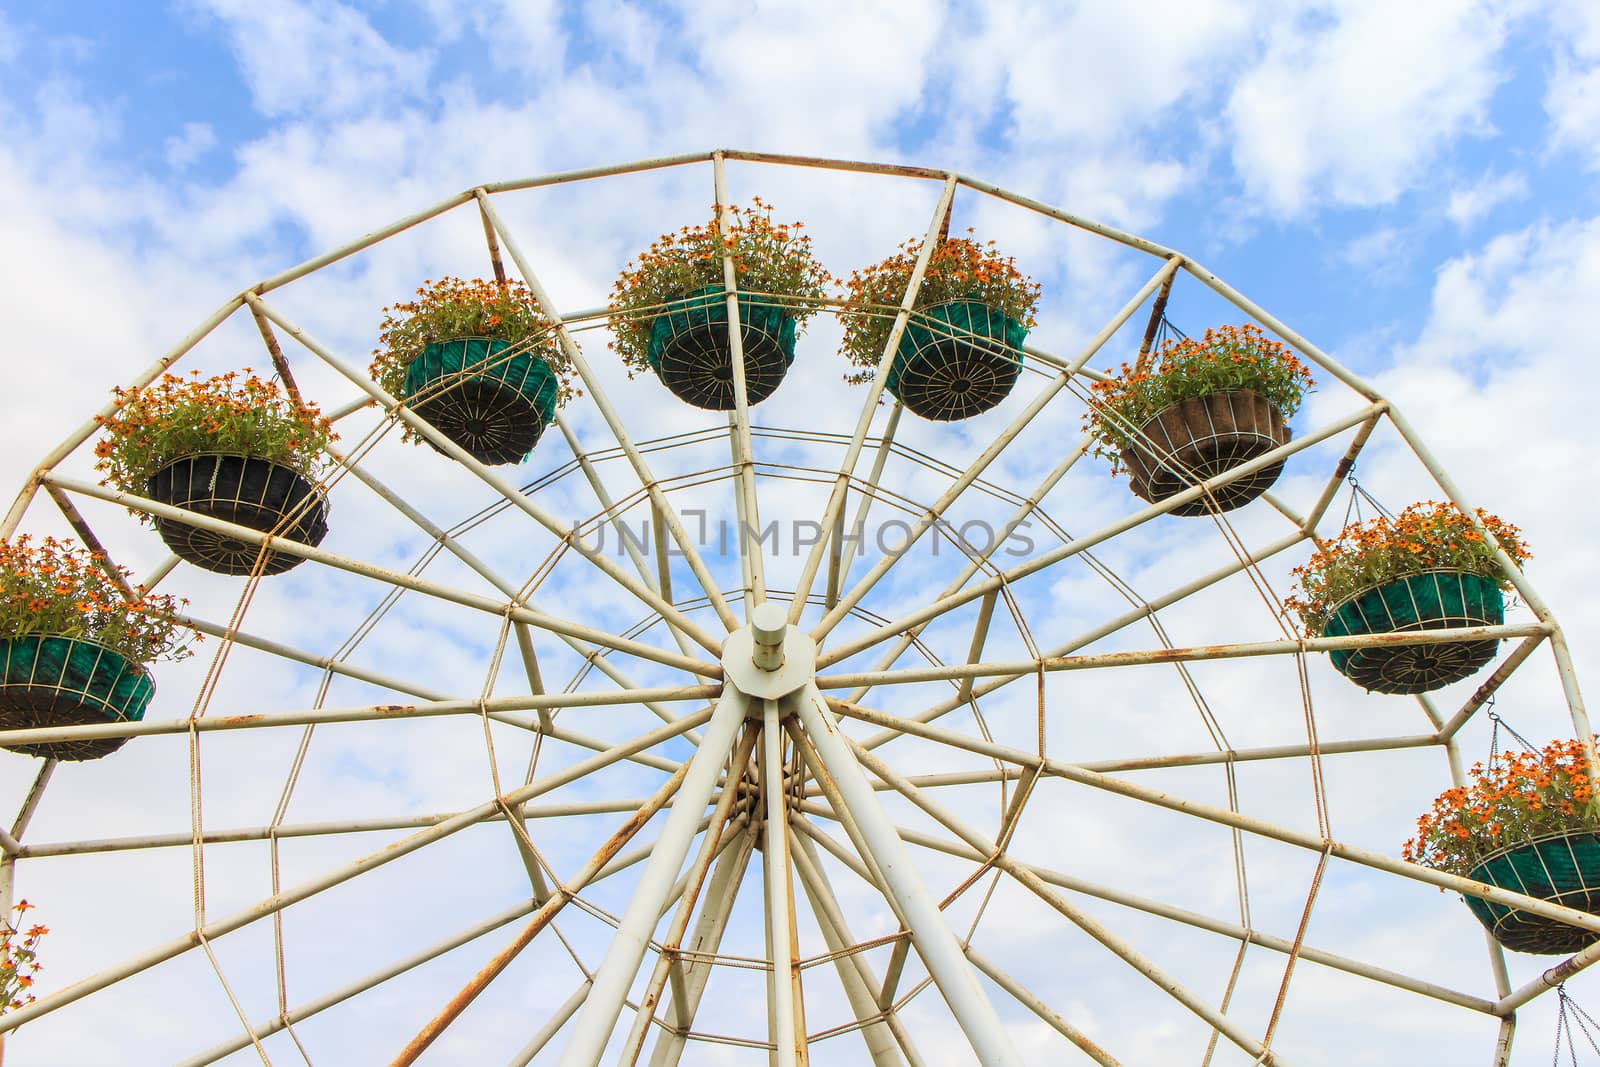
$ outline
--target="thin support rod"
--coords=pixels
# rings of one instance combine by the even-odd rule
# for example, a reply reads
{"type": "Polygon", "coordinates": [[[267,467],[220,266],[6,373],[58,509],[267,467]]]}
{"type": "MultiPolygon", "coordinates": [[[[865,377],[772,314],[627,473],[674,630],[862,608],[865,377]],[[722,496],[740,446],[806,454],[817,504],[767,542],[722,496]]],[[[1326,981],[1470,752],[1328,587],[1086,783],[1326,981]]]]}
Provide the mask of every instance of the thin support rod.
{"type": "Polygon", "coordinates": [[[1144,303],[1178,269],[1178,259],[1169,260],[1089,341],[1071,363],[1054,377],[936,500],[925,509],[907,535],[905,548],[898,552],[884,554],[823,618],[812,631],[813,638],[820,641],[859,603],[927,531],[937,524],[945,513],[1068,384],[1075,371],[1092,358],[1144,303]]]}
{"type": "Polygon", "coordinates": [[[632,576],[598,550],[590,550],[575,533],[500,476],[489,469],[353,366],[339,357],[275,309],[252,295],[249,302],[306,348],[370,396],[411,430],[461,465],[562,542],[570,546],[647,606],[673,621],[706,650],[720,655],[720,643],[674,607],[664,602],[656,591],[632,576]]]}
{"type": "MultiPolygon", "coordinates": [[[[1206,574],[1197,577],[1153,599],[1143,600],[1120,615],[1074,637],[1046,653],[1050,656],[1065,656],[1149,617],[1163,609],[1301,543],[1307,536],[1297,531],[1206,574]]],[[[950,698],[917,715],[917,721],[930,722],[966,703],[950,698]]],[[[982,698],[1012,682],[1015,678],[1001,678],[973,686],[973,695],[982,698]]],[[[867,749],[874,749],[899,735],[894,731],[883,731],[866,741],[867,749]]],[[[860,703],[857,694],[866,690],[862,687],[851,693],[850,703],[860,703]]]]}
{"type": "Polygon", "coordinates": [[[682,791],[683,800],[673,806],[650,858],[594,978],[594,988],[575,1021],[573,1031],[559,1062],[565,1067],[594,1067],[602,1056],[649,943],[664,901],[683,865],[696,825],[714,790],[723,764],[733,747],[735,735],[746,714],[749,699],[732,686],[726,686],[711,717],[703,741],[688,764],[682,791]]]}
{"type": "Polygon", "coordinates": [[[1094,919],[1028,868],[1005,853],[998,844],[964,823],[903,779],[870,753],[857,747],[855,753],[865,769],[893,786],[896,791],[987,857],[994,866],[1004,871],[1103,946],[1164,991],[1266,1067],[1287,1067],[1286,1061],[1138,951],[1134,946],[1094,919]]]}
{"type": "Polygon", "coordinates": [[[667,651],[640,641],[623,638],[521,605],[507,605],[492,598],[471,593],[433,581],[370,564],[318,548],[124,492],[49,473],[44,480],[66,490],[114,503],[154,516],[171,519],[289,555],[293,555],[404,589],[498,616],[509,613],[513,619],[527,622],[546,630],[671,666],[707,677],[720,677],[720,666],[667,651]]]}
{"type": "Polygon", "coordinates": [[[650,1067],[677,1067],[712,969],[711,958],[718,950],[754,850],[758,824],[752,819],[737,846],[722,855],[708,883],[705,906],[683,951],[690,961],[682,970],[682,981],[675,990],[666,1016],[676,1021],[658,1039],[649,1062],[650,1067]]]}
{"type": "MultiPolygon", "coordinates": [[[[536,611],[544,610],[507,578],[495,571],[460,543],[350,457],[330,447],[329,452],[343,466],[415,525],[492,585],[512,602],[522,604],[536,611]]],[[[636,688],[632,680],[605,656],[597,655],[593,646],[563,633],[559,638],[581,657],[595,664],[598,669],[623,688],[636,688]]],[[[526,666],[535,652],[525,622],[515,622],[519,650],[526,666]]],[[[682,633],[669,625],[685,656],[693,656],[693,650],[682,633]]],[[[657,704],[648,708],[664,722],[671,722],[675,716],[657,704]]],[[[531,667],[530,684],[537,684],[534,692],[543,692],[542,682],[536,682],[538,672],[536,658],[531,667]]],[[[540,715],[541,726],[549,727],[549,712],[540,715]]],[[[622,542],[636,553],[628,537],[621,537],[622,542]]],[[[565,430],[565,425],[558,411],[557,422],[565,430]]],[[[699,739],[691,734],[688,739],[697,744],[699,739]]],[[[603,496],[603,489],[596,492],[603,496]]]]}
{"type": "MultiPolygon", "coordinates": [[[[748,725],[730,764],[729,772],[710,823],[711,831],[705,835],[693,866],[685,880],[685,889],[651,977],[639,1002],[640,1006],[619,1060],[622,1067],[632,1067],[641,1053],[655,1009],[663,993],[671,970],[682,966],[680,951],[684,937],[694,916],[701,890],[719,852],[733,805],[740,795],[739,786],[757,739],[754,727],[748,725]]],[[[716,901],[709,901],[707,907],[717,907],[716,901]]]]}
{"type": "Polygon", "coordinates": [[[976,967],[1015,999],[1102,1067],[1121,1067],[1121,1063],[1079,1029],[1071,1024],[1020,983],[969,945],[965,949],[966,956],[976,967]]]}
{"type": "Polygon", "coordinates": [[[1048,656],[1028,661],[948,664],[892,670],[817,676],[817,687],[832,690],[859,686],[1000,677],[1013,678],[1035,674],[1042,668],[1046,673],[1147,664],[1208,661],[1360,648],[1455,644],[1492,639],[1544,637],[1551,631],[1545,623],[1476,626],[1411,632],[1398,632],[1173,648],[1068,656],[1048,656]]]}
{"type": "Polygon", "coordinates": [[[1088,786],[1320,853],[1329,849],[1331,856],[1387,873],[1525,911],[1600,934],[1600,916],[1559,905],[1442,871],[1416,865],[1373,851],[1326,840],[1318,836],[1099,773],[1023,750],[966,736],[959,732],[839,701],[829,701],[833,709],[843,715],[989,757],[1028,767],[1043,764],[1045,773],[1088,786]]]}
{"type": "MultiPolygon", "coordinates": [[[[1018,529],[1026,523],[1045,497],[1087,452],[1095,438],[1086,434],[1056,465],[1024,500],[1003,526],[982,550],[973,554],[953,581],[940,592],[937,599],[942,600],[960,591],[984,566],[995,551],[1018,529]]],[[[916,640],[923,628],[919,626],[907,631],[896,639],[891,649],[880,658],[875,669],[883,670],[891,667],[916,640]]],[[[860,702],[870,690],[870,685],[858,689],[848,697],[853,702],[860,702]]]]}
{"type": "Polygon", "coordinates": [[[901,1044],[914,1064],[921,1063],[907,1031],[892,1008],[880,1008],[873,995],[880,984],[862,953],[849,950],[856,944],[813,845],[807,837],[795,836],[791,856],[856,1019],[874,1067],[901,1067],[902,1060],[895,1050],[896,1041],[901,1044]]]}
{"type": "Polygon", "coordinates": [[[897,835],[819,691],[809,684],[796,704],[802,724],[822,769],[831,779],[856,820],[898,911],[906,917],[907,925],[919,953],[980,1062],[989,1067],[1022,1067],[1022,1060],[938,906],[916,870],[906,847],[897,835]]]}
{"type": "MultiPolygon", "coordinates": [[[[596,852],[571,880],[562,883],[557,892],[544,901],[532,918],[509,944],[484,965],[433,1019],[429,1021],[393,1060],[390,1067],[409,1067],[517,957],[555,918],[563,908],[583,890],[648,822],[673,798],[690,772],[690,766],[685,765],[662,786],[646,805],[633,814],[596,852]]],[[[691,818],[698,816],[698,811],[689,813],[691,818]]]]}
{"type": "MultiPolygon", "coordinates": [[[[586,391],[611,431],[650,498],[662,511],[670,531],[713,608],[728,630],[737,629],[737,621],[689,534],[670,507],[666,495],[625,428],[619,415],[570,332],[516,240],[499,216],[485,191],[480,189],[476,194],[483,211],[490,219],[504,246],[542,311],[556,326],[557,338],[563,352],[582,380],[586,391]]],[[[705,643],[700,636],[695,636],[696,642],[705,643]]],[[[693,636],[696,630],[685,630],[693,636]]]]}
{"type": "Polygon", "coordinates": [[[956,178],[952,174],[945,182],[910,276],[901,305],[885,343],[876,374],[869,388],[849,447],[843,460],[821,519],[821,532],[818,542],[813,545],[796,583],[789,618],[790,625],[798,625],[837,521],[844,508],[848,486],[887,381],[895,353],[921,289],[937,240],[937,235],[950,208],[956,187],[956,178]]]}
{"type": "Polygon", "coordinates": [[[818,656],[818,669],[829,666],[906,630],[925,623],[1007,584],[1011,584],[1075,555],[1215,490],[1345,431],[1371,417],[1376,408],[1363,408],[1256,458],[1197,484],[1171,497],[1112,522],[1091,534],[1078,538],[914,612],[876,628],[818,656]]]}
{"type": "Polygon", "coordinates": [[[734,220],[728,197],[724,154],[720,150],[713,153],[713,179],[732,374],[731,384],[735,407],[733,412],[736,490],[742,505],[743,522],[739,531],[739,551],[744,561],[750,584],[745,602],[746,616],[754,606],[766,600],[766,582],[760,542],[751,543],[750,531],[760,531],[760,525],[750,421],[742,322],[734,248],[730,236],[734,220]]]}
{"type": "Polygon", "coordinates": [[[713,712],[709,709],[618,745],[605,752],[573,764],[541,780],[464,811],[451,818],[362,857],[164,943],[44,997],[34,1003],[0,1017],[0,1032],[7,1031],[177,956],[200,944],[217,938],[273,914],[282,909],[445,838],[503,811],[501,804],[514,806],[577,780],[628,755],[648,749],[709,720],[713,712]]]}
{"type": "MultiPolygon", "coordinates": [[[[893,441],[905,407],[897,399],[891,407],[874,456],[872,467],[869,473],[867,486],[846,537],[840,532],[835,533],[838,561],[835,566],[831,561],[826,606],[830,612],[837,603],[841,586],[847,581],[852,564],[865,536],[866,522],[888,459],[893,450],[893,441]]],[[[841,520],[845,510],[841,508],[840,512],[841,520]]]]}

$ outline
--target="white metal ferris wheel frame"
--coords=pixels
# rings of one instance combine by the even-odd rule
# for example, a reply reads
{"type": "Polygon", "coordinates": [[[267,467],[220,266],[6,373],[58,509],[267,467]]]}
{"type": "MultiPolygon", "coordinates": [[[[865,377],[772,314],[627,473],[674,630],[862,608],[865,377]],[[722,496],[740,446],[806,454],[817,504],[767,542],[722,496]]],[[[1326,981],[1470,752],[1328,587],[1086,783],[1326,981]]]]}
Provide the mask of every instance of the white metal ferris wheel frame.
{"type": "MultiPolygon", "coordinates": [[[[540,610],[523,587],[498,574],[362,466],[357,455],[334,452],[337,463],[504,595],[501,601],[77,480],[56,471],[98,428],[90,419],[40,462],[0,526],[9,538],[42,489],[89,546],[100,544],[72,497],[110,502],[503,618],[500,651],[514,638],[528,672],[528,695],[464,700],[203,619],[184,619],[205,633],[416,697],[409,703],[0,732],[0,744],[216,731],[459,714],[484,716],[596,751],[573,766],[497,793],[478,807],[432,817],[273,826],[29,846],[22,839],[55,767],[46,760],[0,847],[0,906],[9,909],[15,863],[52,855],[412,828],[399,842],[219,919],[197,920],[195,930],[0,1017],[0,1035],[27,1022],[257,920],[485,820],[510,824],[533,890],[528,901],[331,993],[246,1027],[245,1034],[188,1062],[210,1063],[501,927],[523,920],[518,936],[424,1027],[395,1063],[410,1063],[585,886],[640,863],[644,868],[607,955],[518,1056],[525,1064],[570,1022],[564,1067],[599,1063],[648,951],[658,958],[625,1044],[624,1063],[636,1061],[654,1024],[661,1034],[652,1064],[677,1063],[691,1030],[736,889],[764,833],[769,1033],[772,1060],[787,1067],[808,1061],[801,968],[794,930],[796,874],[815,915],[874,1066],[922,1061],[896,1010],[931,981],[983,1064],[1022,1063],[978,976],[980,972],[1101,1065],[1119,1062],[953,932],[907,851],[913,844],[1005,873],[1260,1063],[1286,1064],[1267,1035],[1255,1036],[1082,910],[1061,889],[1101,898],[1253,945],[1311,961],[1500,1019],[1493,1064],[1508,1064],[1517,1008],[1600,958],[1600,943],[1514,990],[1498,945],[1489,943],[1495,998],[1480,997],[1016,860],[1006,847],[1034,784],[1046,775],[1092,787],[1337,859],[1600,932],[1598,917],[1117,778],[1115,771],[1442,746],[1457,786],[1466,782],[1455,736],[1515,670],[1548,641],[1576,731],[1596,765],[1592,735],[1565,640],[1550,610],[1502,550],[1498,561],[1537,621],[1412,634],[1306,639],[1086,654],[1078,649],[1311,538],[1373,430],[1386,419],[1451,500],[1472,516],[1475,511],[1395,406],[1327,355],[1186,255],[953,171],[721,150],[480,185],[250,287],[228,301],[129,385],[148,385],[236,312],[248,308],[279,371],[289,377],[276,328],[363,391],[336,419],[376,403],[540,525],[638,599],[672,633],[678,652],[540,610]],[[876,497],[901,410],[896,403],[879,438],[869,436],[892,361],[883,358],[837,470],[797,587],[769,599],[761,551],[740,538],[741,586],[734,597],[721,590],[650,466],[572,335],[604,319],[606,310],[561,313],[492,202],[499,193],[708,162],[725,222],[727,160],[878,174],[940,184],[941,192],[884,352],[896,350],[953,195],[963,187],[1151,255],[1160,268],[1073,359],[1027,348],[1051,381],[937,499],[917,514],[908,542],[921,538],[1056,395],[1068,388],[1116,331],[1180,271],[1200,281],[1365,399],[1362,408],[1250,462],[1002,571],[975,552],[962,574],[925,607],[891,620],[864,615],[860,603],[901,556],[887,554],[847,587],[855,547],[843,534],[850,488],[860,491],[856,529],[876,497]],[[549,319],[640,490],[615,502],[564,417],[556,420],[609,523],[632,501],[647,502],[657,532],[654,562],[624,539],[636,575],[589,546],[526,493],[486,468],[267,302],[269,292],[468,203],[478,208],[494,273],[504,279],[503,248],[549,319]],[[935,720],[1014,680],[1052,672],[1487,638],[1520,639],[1468,701],[1453,711],[1417,697],[1434,730],[1420,735],[1075,764],[962,733],[935,720]],[[1295,532],[1068,642],[1024,661],[985,662],[982,649],[996,603],[1014,583],[1313,445],[1353,430],[1352,441],[1308,515],[1266,494],[1295,532]],[[875,974],[846,924],[817,846],[880,892],[901,924],[885,976],[875,974]],[[549,869],[526,831],[530,818],[618,811],[633,816],[580,870],[562,879],[549,869]],[[671,773],[650,799],[537,805],[543,794],[624,759],[671,773]],[[993,774],[900,775],[872,751],[899,736],[920,737],[997,761],[993,774]],[[980,606],[967,663],[894,666],[934,619],[974,602],[980,606]],[[534,650],[534,630],[555,635],[618,685],[614,692],[546,692],[534,650]],[[1017,784],[998,833],[986,836],[931,797],[935,786],[982,780],[1017,784]],[[558,708],[647,706],[664,725],[622,744],[599,741],[554,723],[558,708]],[[872,687],[936,680],[960,683],[956,695],[913,717],[862,705],[872,687]],[[903,797],[945,828],[948,839],[894,825],[875,794],[886,790],[903,797]],[[693,684],[639,687],[611,659],[618,653],[688,673],[693,684]],[[672,596],[668,541],[700,584],[695,603],[672,596]],[[888,641],[893,643],[873,670],[817,673],[888,641]],[[876,625],[822,652],[822,639],[852,614],[876,625]],[[930,976],[909,995],[896,989],[913,948],[930,976]],[[655,843],[623,853],[632,836],[662,810],[667,818],[655,843]],[[649,750],[677,736],[695,744],[693,757],[679,764],[649,750]],[[881,728],[862,743],[838,730],[842,718],[881,728]],[[715,635],[693,617],[691,603],[708,608],[726,632],[715,635]],[[823,617],[806,633],[799,629],[807,604],[821,602],[823,617]],[[855,472],[869,444],[877,447],[870,476],[855,472]],[[845,843],[819,828],[812,815],[837,823],[845,843]],[[665,941],[652,940],[661,917],[675,913],[665,941]],[[668,706],[686,702],[699,709],[680,717],[668,706]],[[781,644],[787,658],[758,651],[781,644]],[[654,1007],[670,993],[664,1021],[654,1007]]],[[[724,259],[736,407],[728,422],[740,529],[759,528],[755,436],[747,407],[735,267],[724,259]]],[[[1017,506],[1012,525],[1038,512],[1044,497],[1088,449],[1083,441],[1017,506]]],[[[177,563],[172,558],[140,584],[153,588],[177,563]]]]}

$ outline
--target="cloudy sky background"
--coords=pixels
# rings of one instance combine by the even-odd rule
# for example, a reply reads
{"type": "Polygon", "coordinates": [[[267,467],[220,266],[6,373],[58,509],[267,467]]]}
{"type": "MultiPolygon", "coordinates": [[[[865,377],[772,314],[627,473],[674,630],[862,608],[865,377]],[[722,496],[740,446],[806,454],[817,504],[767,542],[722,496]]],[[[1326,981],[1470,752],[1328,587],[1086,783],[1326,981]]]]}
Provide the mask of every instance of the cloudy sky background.
{"type": "MultiPolygon", "coordinates": [[[[1537,554],[1528,572],[1567,628],[1583,679],[1597,677],[1591,433],[1600,271],[1600,12],[1582,2],[1048,5],[312,3],[196,2],[151,8],[99,3],[0,11],[0,278],[12,366],[0,471],[9,485],[139,370],[245,285],[476,183],[721,146],[951,167],[1187,252],[1394,398],[1469,496],[1522,526],[1537,554]]],[[[504,826],[480,826],[292,910],[284,921],[290,1004],[300,1002],[526,898],[526,882],[504,826]]],[[[1031,801],[1015,847],[1033,861],[1234,921],[1232,846],[1223,832],[1053,782],[1031,801]]],[[[976,943],[1129,1064],[1199,1062],[1208,1034],[1189,1014],[1034,901],[1002,888],[976,943]]],[[[287,822],[459,810],[490,796],[482,725],[465,718],[319,730],[287,809],[287,822]]],[[[195,912],[190,854],[173,849],[24,862],[17,883],[48,923],[46,989],[188,930],[195,912]]],[[[703,166],[503,197],[501,206],[561,308],[597,307],[617,269],[659,232],[701,218],[712,196],[703,166]]],[[[205,956],[191,954],[25,1028],[8,1045],[17,1062],[170,1063],[240,1030],[205,956]]],[[[1302,965],[1277,1041],[1292,1063],[1488,1062],[1494,1028],[1480,1016],[1302,965]]],[[[1307,942],[1492,997],[1478,929],[1454,897],[1335,866],[1307,942]]],[[[1033,344],[1069,356],[1157,269],[1155,261],[963,190],[955,220],[1003,243],[1047,289],[1033,344]]],[[[458,212],[284,289],[270,300],[359,367],[374,343],[379,310],[428,276],[487,272],[477,217],[458,212]]],[[[36,842],[189,830],[189,754],[182,739],[142,739],[102,763],[61,769],[28,836],[36,842]]],[[[758,193],[811,227],[826,265],[843,275],[926,228],[937,185],[733,165],[734,198],[758,193]]],[[[1207,750],[1210,740],[1170,669],[1051,679],[1051,752],[1086,759],[1207,750]]],[[[311,1063],[382,1063],[507,936],[500,933],[296,1028],[311,1063]]],[[[482,692],[497,631],[494,618],[407,597],[351,656],[426,693],[482,692]]],[[[1446,777],[1438,752],[1329,758],[1330,813],[1340,838],[1391,854],[1446,777]]],[[[581,977],[560,946],[544,938],[438,1046],[432,1063],[505,1062],[581,977]]],[[[262,586],[246,628],[324,655],[336,654],[383,594],[372,585],[308,565],[262,586]]],[[[301,735],[289,730],[209,737],[202,745],[205,827],[263,825],[278,807],[301,735]]],[[[1304,734],[1292,664],[1211,664],[1195,675],[1234,745],[1295,744],[1304,734]]],[[[396,694],[240,650],[231,654],[210,713],[372,703],[396,694]]],[[[1167,519],[1106,545],[1098,558],[1152,598],[1231,558],[1209,521],[1167,519]]],[[[848,433],[856,410],[831,361],[837,326],[821,321],[804,340],[794,374],[757,422],[848,433]]],[[[495,498],[444,460],[384,436],[369,468],[443,526],[469,518],[495,498]]],[[[1054,647],[1126,609],[1083,564],[1020,586],[1021,613],[1042,647],[1054,647]]],[[[1091,901],[1088,909],[1214,1001],[1233,966],[1234,944],[1091,901]]],[[[348,477],[335,493],[329,549],[404,571],[428,541],[348,477]]],[[[1324,663],[1310,664],[1323,738],[1378,737],[1427,729],[1413,702],[1359,695],[1324,663]]],[[[1272,616],[1241,580],[1162,613],[1176,644],[1272,639],[1272,616]]],[[[1248,850],[1254,924],[1292,937],[1314,864],[1307,854],[1256,842],[1248,850]]],[[[585,347],[639,438],[714,425],[613,366],[600,333],[582,334],[585,347]]],[[[1078,436],[1078,403],[1062,397],[988,474],[997,485],[1027,493],[1078,436]]],[[[563,615],[619,632],[642,618],[635,601],[562,559],[535,598],[563,615]]],[[[272,930],[261,924],[216,942],[221,970],[253,1020],[277,1011],[272,930]]],[[[214,919],[273,891],[269,850],[252,843],[205,850],[206,914],[214,919]]],[[[1080,535],[1135,509],[1126,488],[1086,461],[1044,504],[1054,521],[1080,535]]],[[[1569,732],[1549,656],[1541,651],[1505,690],[1498,709],[1537,742],[1569,732]]],[[[1315,826],[1305,763],[1240,768],[1243,808],[1305,829],[1315,826]]],[[[464,536],[475,552],[520,585],[555,544],[522,517],[501,512],[464,536]]],[[[900,439],[963,468],[1042,383],[1028,377],[1002,409],[958,428],[904,420],[900,439]]],[[[1388,431],[1375,438],[1357,473],[1391,507],[1435,492],[1388,431]]],[[[868,606],[889,617],[922,603],[960,568],[948,549],[904,561],[868,606]]],[[[288,886],[394,839],[374,833],[283,846],[281,883],[288,886]]],[[[541,821],[536,839],[559,870],[573,871],[623,815],[541,821]]],[[[753,971],[719,976],[717,1028],[760,1038],[763,995],[753,971]]],[[[164,557],[157,540],[115,509],[83,505],[115,554],[140,573],[164,557]]],[[[1234,1010],[1259,1035],[1276,995],[1283,957],[1251,950],[1234,1010]]],[[[235,316],[185,364],[213,370],[263,362],[253,325],[235,316]]],[[[969,1060],[931,991],[910,1006],[930,1064],[969,1060]]],[[[162,668],[155,716],[187,715],[217,643],[187,664],[162,668]]],[[[182,568],[168,582],[208,619],[227,622],[241,587],[182,568]]],[[[858,939],[893,932],[893,920],[841,865],[829,867],[858,939]]],[[[1026,682],[984,703],[995,736],[1030,745],[1035,707],[1026,682]]],[[[619,767],[552,799],[622,799],[649,795],[660,773],[619,767]]],[[[1307,451],[1280,483],[1286,501],[1310,506],[1344,441],[1307,451]]],[[[1191,333],[1238,315],[1184,278],[1170,316],[1191,333]]],[[[992,989],[1032,1063],[1072,1055],[1063,1042],[992,989]]],[[[1515,1064],[1543,1062],[1554,1027],[1549,998],[1523,1012],[1515,1064]]],[[[982,766],[949,752],[899,743],[883,751],[906,774],[982,766]]],[[[949,478],[897,457],[885,480],[918,504],[935,499],[949,478]]],[[[563,718],[572,730],[619,739],[656,724],[644,711],[563,718]]],[[[568,475],[535,497],[564,521],[596,510],[582,479],[568,475]]],[[[847,1013],[828,967],[806,972],[816,1031],[847,1013]]],[[[334,408],[357,394],[329,370],[292,351],[306,389],[334,408]]],[[[764,484],[768,516],[816,515],[821,489],[764,484]]],[[[1357,409],[1355,394],[1324,384],[1296,425],[1302,432],[1357,409]]],[[[724,951],[762,956],[757,896],[745,894],[724,951]]],[[[1222,803],[1221,773],[1141,774],[1180,795],[1222,803]]],[[[763,439],[763,458],[827,469],[838,449],[763,439]]],[[[681,474],[727,462],[720,439],[651,460],[681,474]]],[[[521,779],[530,752],[523,732],[495,727],[500,774],[521,779]]],[[[1248,544],[1265,545],[1288,528],[1257,505],[1232,520],[1248,544]]],[[[993,832],[997,790],[951,790],[947,801],[993,832]]],[[[928,632],[939,656],[965,656],[971,608],[928,632]]],[[[580,916],[561,926],[591,968],[604,947],[604,925],[580,916]]],[[[571,458],[555,433],[510,480],[531,483],[571,458]]],[[[883,708],[914,713],[950,692],[928,685],[876,693],[883,708]]],[[[442,556],[426,576],[493,596],[483,579],[442,556]]],[[[12,804],[31,781],[31,762],[1,756],[0,787],[12,804]]],[[[590,403],[568,411],[587,448],[610,443],[590,403]]],[[[580,659],[544,640],[546,680],[565,685],[580,659]]],[[[919,855],[941,897],[970,867],[919,855]]],[[[1016,622],[996,622],[991,656],[1025,655],[1016,622]]],[[[702,485],[677,499],[729,516],[726,492],[702,485]]],[[[1095,363],[1114,364],[1136,346],[1140,314],[1095,363]]],[[[845,1036],[818,1047],[831,1063],[858,1062],[860,1042],[845,1036]]],[[[1094,649],[1151,647],[1148,628],[1115,635],[1094,649]]],[[[695,1062],[760,1063],[763,1055],[715,1048],[695,1062]]],[[[303,1062],[282,1034],[263,1045],[274,1063],[303,1062]]],[[[629,882],[621,876],[594,897],[620,912],[629,882]]],[[[618,497],[638,485],[615,460],[603,468],[618,497]]],[[[641,685],[682,677],[624,658],[641,685]]],[[[541,771],[581,759],[580,749],[551,745],[541,771]]],[[[360,414],[343,431],[350,446],[382,425],[360,414]]],[[[1488,751],[1481,722],[1462,735],[1469,759],[1488,751]]],[[[1264,568],[1280,593],[1297,548],[1264,568]]],[[[44,499],[25,528],[59,529],[44,499]]],[[[995,517],[1002,505],[971,499],[960,515],[995,517]]],[[[1549,964],[1513,958],[1514,985],[1549,964]]],[[[519,691],[514,657],[492,691],[519,691]]],[[[775,560],[775,586],[799,566],[775,560]]]]}

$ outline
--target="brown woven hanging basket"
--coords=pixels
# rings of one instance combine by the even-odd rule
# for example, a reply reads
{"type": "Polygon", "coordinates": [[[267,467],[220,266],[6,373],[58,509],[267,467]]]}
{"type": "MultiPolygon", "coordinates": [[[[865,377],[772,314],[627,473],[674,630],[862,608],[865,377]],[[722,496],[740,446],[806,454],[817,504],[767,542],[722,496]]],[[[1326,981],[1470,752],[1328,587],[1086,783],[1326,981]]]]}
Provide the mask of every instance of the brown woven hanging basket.
{"type": "MultiPolygon", "coordinates": [[[[1132,491],[1141,498],[1156,504],[1194,485],[1223,473],[1287,443],[1292,436],[1280,410],[1252,390],[1245,389],[1186,400],[1167,407],[1139,428],[1140,443],[1121,450],[1121,463],[1129,472],[1132,491]]],[[[1284,465],[1280,461],[1211,491],[1218,511],[1229,511],[1248,504],[1267,490],[1279,476],[1284,465]]],[[[1173,509],[1172,514],[1184,516],[1205,515],[1212,509],[1211,499],[1204,495],[1173,509]]]]}

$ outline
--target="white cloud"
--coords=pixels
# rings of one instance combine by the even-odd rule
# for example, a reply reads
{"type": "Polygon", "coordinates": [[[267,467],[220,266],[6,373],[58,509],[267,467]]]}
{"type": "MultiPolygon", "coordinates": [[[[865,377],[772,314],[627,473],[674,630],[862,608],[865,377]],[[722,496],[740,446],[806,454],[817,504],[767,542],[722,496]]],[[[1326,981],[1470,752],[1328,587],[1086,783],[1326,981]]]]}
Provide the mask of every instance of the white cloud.
{"type": "Polygon", "coordinates": [[[209,124],[201,122],[188,122],[183,125],[180,133],[168,138],[164,144],[164,157],[169,167],[175,170],[184,170],[200,159],[217,144],[216,134],[209,124]]]}
{"type": "Polygon", "coordinates": [[[222,23],[259,112],[270,117],[309,113],[329,115],[379,109],[423,93],[432,61],[426,52],[398,49],[383,37],[360,12],[335,0],[287,0],[267,6],[241,0],[192,0],[201,9],[222,23]]]}
{"type": "Polygon", "coordinates": [[[1503,75],[1498,63],[1508,16],[1494,5],[1469,0],[1419,4],[1395,4],[1380,0],[1342,0],[1303,6],[1275,20],[1267,32],[1265,53],[1251,63],[1233,86],[1225,111],[1234,136],[1231,158],[1248,192],[1269,213],[1293,217],[1322,201],[1371,206],[1395,200],[1457,137],[1487,131],[1487,103],[1503,75]]]}
{"type": "Polygon", "coordinates": [[[1446,203],[1445,214],[1455,224],[1462,227],[1470,226],[1503,204],[1525,198],[1528,192],[1527,179],[1519,172],[1500,174],[1491,171],[1486,173],[1475,183],[1455,189],[1446,203]]]}

